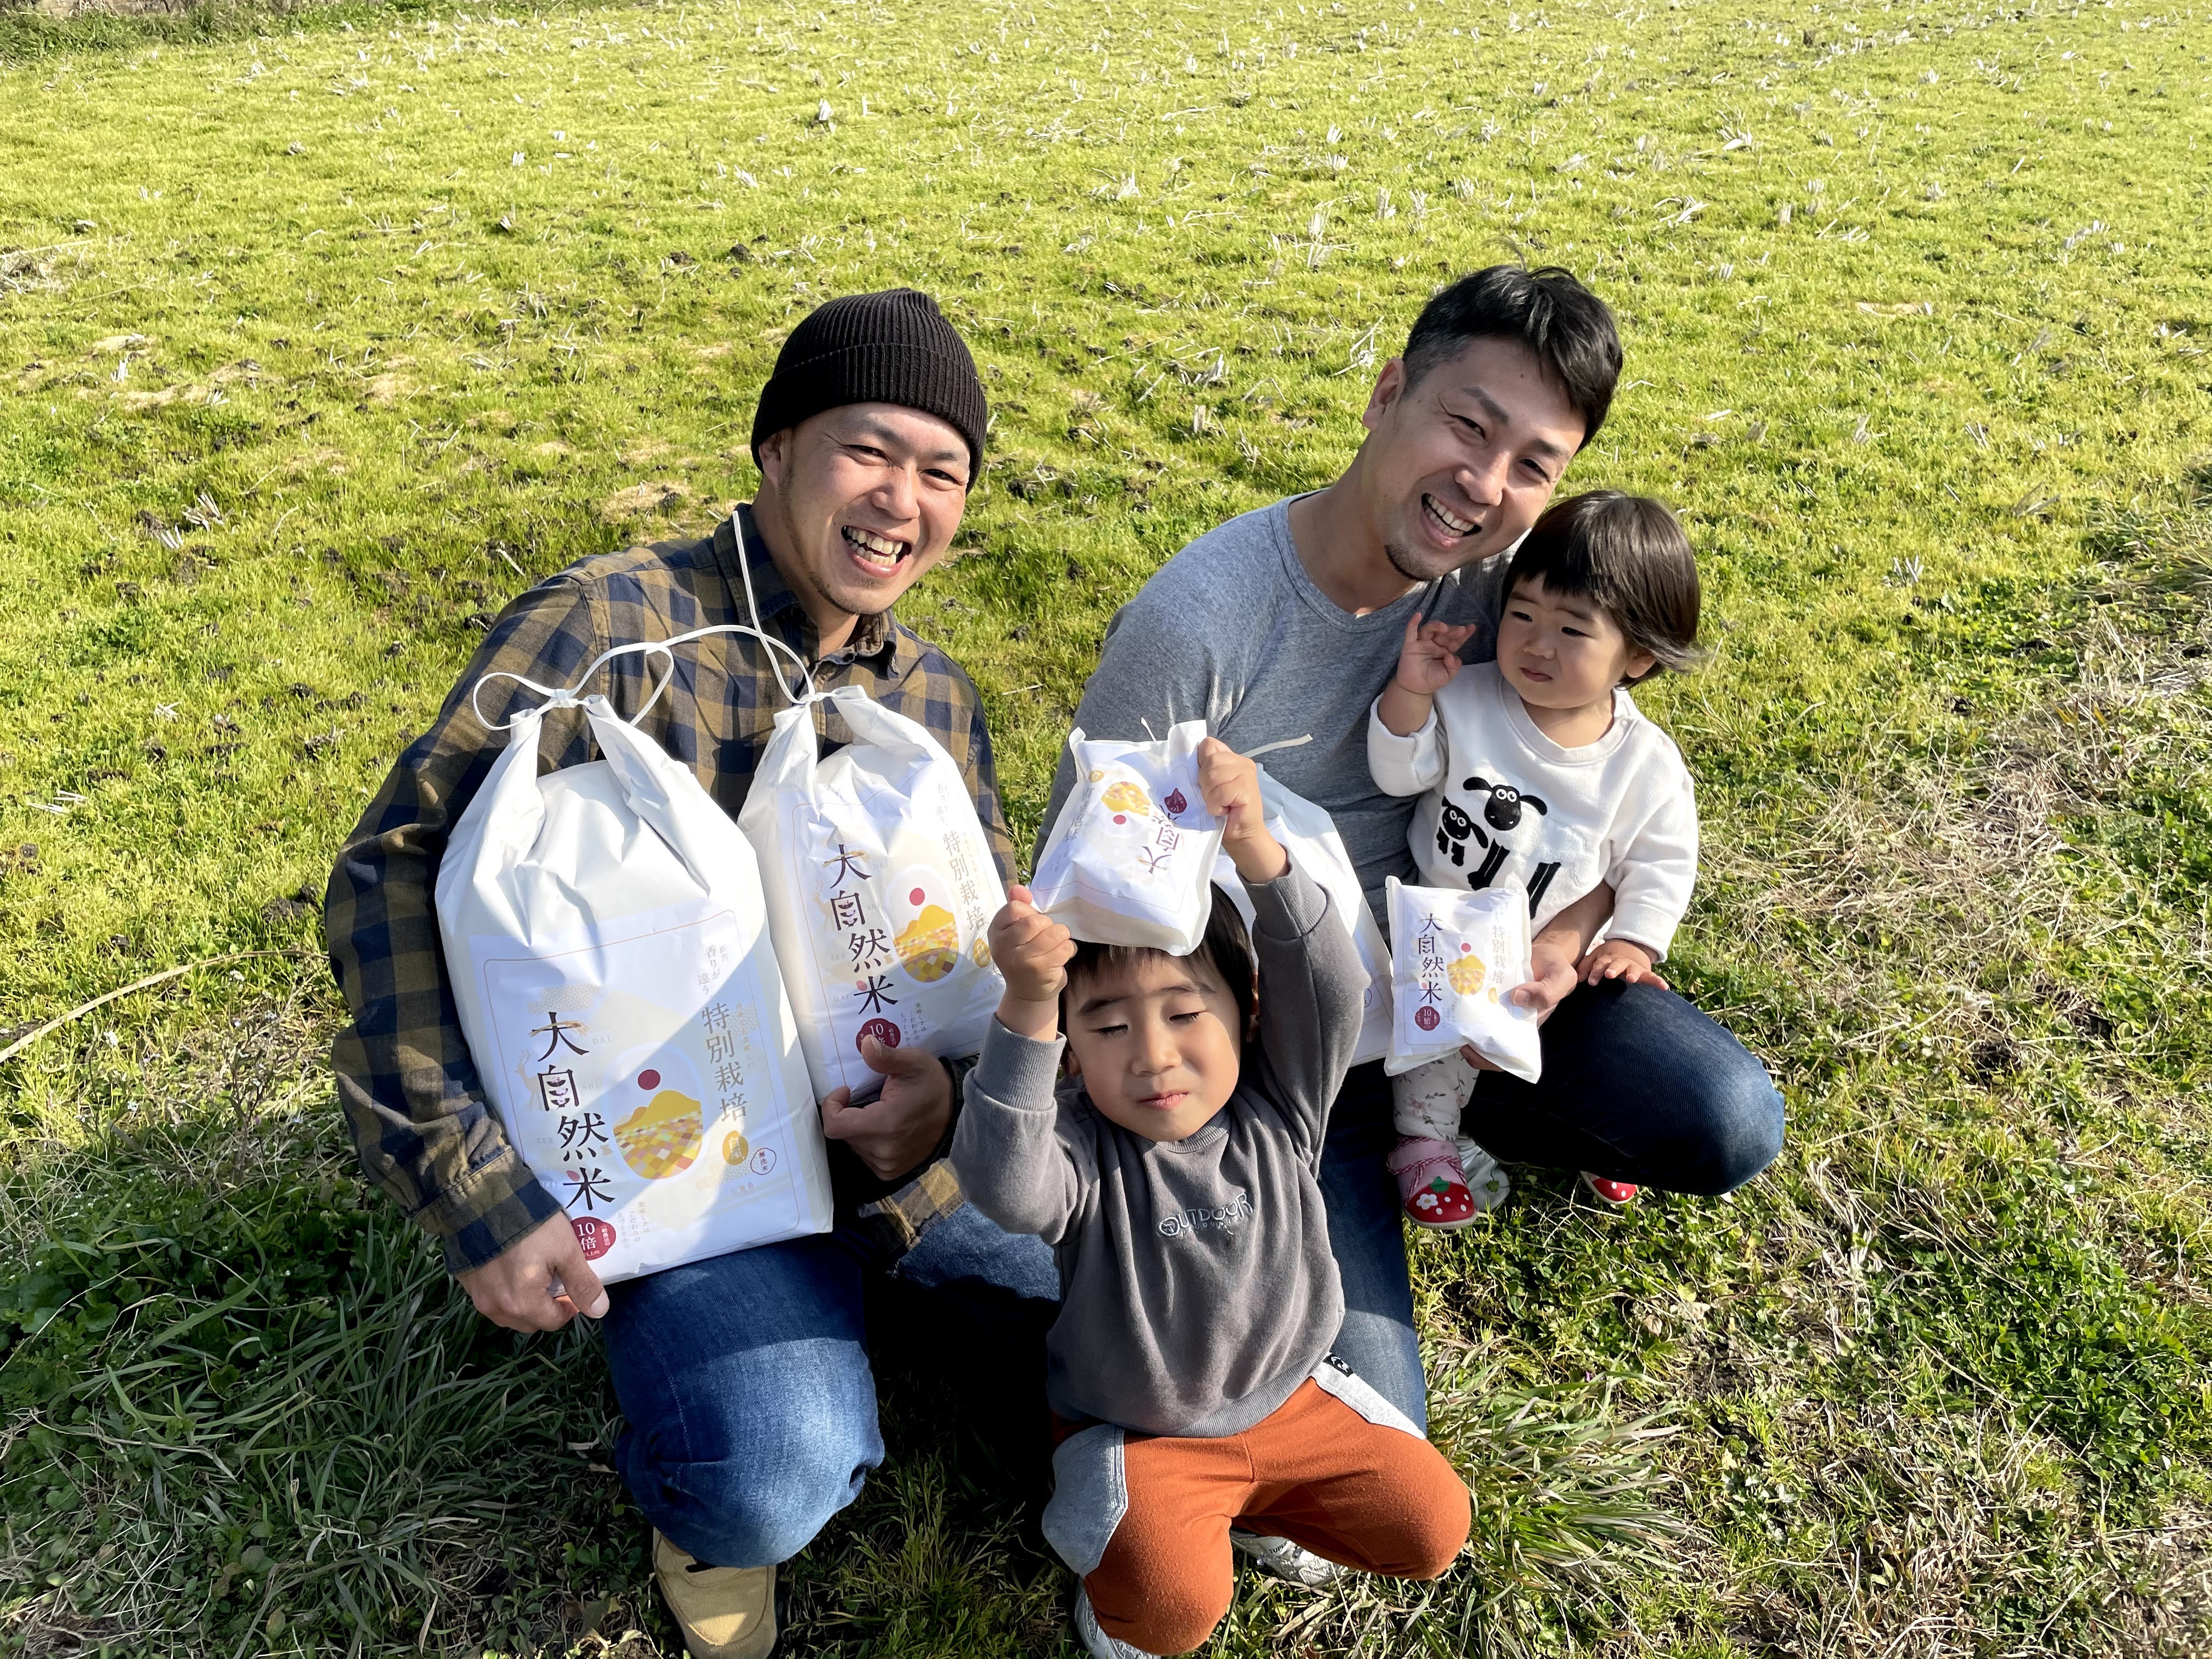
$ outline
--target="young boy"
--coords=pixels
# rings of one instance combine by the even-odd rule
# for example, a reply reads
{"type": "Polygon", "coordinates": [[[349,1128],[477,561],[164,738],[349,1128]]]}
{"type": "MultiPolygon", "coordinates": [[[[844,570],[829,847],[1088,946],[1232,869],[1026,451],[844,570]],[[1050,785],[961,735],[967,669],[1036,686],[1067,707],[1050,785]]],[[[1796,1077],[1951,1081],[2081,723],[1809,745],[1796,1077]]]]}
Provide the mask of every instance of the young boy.
{"type": "Polygon", "coordinates": [[[1419,1579],[1440,1576],[1464,1542],[1471,1520],[1467,1489],[1409,1420],[1328,1354],[1344,1307],[1316,1176],[1328,1107],[1341,1083],[1360,1024],[1362,969],[1346,931],[1328,915],[1328,901],[1265,829],[1255,764],[1212,738],[1199,750],[1200,785],[1256,912],[1249,951],[1234,907],[1218,893],[1206,939],[1194,956],[1077,943],[1014,887],[989,936],[1007,989],[970,1081],[951,1156],[967,1199],[1007,1231],[1035,1233],[1055,1248],[1063,1309],[1048,1339],[1048,1398],[1063,1429],[1045,1533],[1082,1581],[1075,1608],[1078,1634],[1097,1659],[1185,1652],[1204,1642],[1231,1601],[1232,1544],[1297,1575],[1303,1549],[1340,1565],[1419,1579]]]}
{"type": "MultiPolygon", "coordinates": [[[[1454,653],[1470,630],[1409,618],[1399,668],[1370,710],[1369,762],[1376,785],[1393,795],[1423,794],[1408,835],[1425,884],[1437,887],[1525,886],[1534,930],[1603,881],[1616,895],[1606,938],[1581,964],[1585,981],[1652,979],[1692,896],[1698,831],[1692,781],[1676,745],[1638,710],[1627,688],[1694,660],[1701,598],[1692,548],[1677,520],[1657,501],[1603,489],[1559,501],[1534,525],[1510,565],[1494,662],[1462,665],[1454,653]]],[[[1477,1073],[1454,1054],[1393,1079],[1397,1146],[1389,1158],[1409,1219],[1429,1227],[1460,1227],[1504,1196],[1504,1177],[1490,1161],[1468,1170],[1456,1130],[1477,1073]]],[[[1599,1199],[1617,1205],[1634,1196],[1635,1187],[1587,1171],[1584,1177],[1599,1199]]]]}

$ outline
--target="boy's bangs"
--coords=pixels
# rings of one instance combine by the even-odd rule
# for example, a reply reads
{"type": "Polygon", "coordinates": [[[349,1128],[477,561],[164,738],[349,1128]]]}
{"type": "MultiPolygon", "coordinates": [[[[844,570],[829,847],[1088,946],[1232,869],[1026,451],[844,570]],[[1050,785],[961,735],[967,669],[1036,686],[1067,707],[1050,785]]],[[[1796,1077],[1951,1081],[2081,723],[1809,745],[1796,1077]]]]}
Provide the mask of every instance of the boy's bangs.
{"type": "Polygon", "coordinates": [[[1232,899],[1218,885],[1212,889],[1211,913],[1200,947],[1188,958],[1176,958],[1153,947],[1113,945],[1079,940],[1066,969],[1067,984],[1062,994],[1062,1024],[1065,1030],[1078,980],[1118,970],[1147,957],[1160,957],[1170,960],[1201,960],[1233,997],[1238,1011],[1238,1034],[1249,1028],[1255,1006],[1254,959],[1248,931],[1232,899]]]}

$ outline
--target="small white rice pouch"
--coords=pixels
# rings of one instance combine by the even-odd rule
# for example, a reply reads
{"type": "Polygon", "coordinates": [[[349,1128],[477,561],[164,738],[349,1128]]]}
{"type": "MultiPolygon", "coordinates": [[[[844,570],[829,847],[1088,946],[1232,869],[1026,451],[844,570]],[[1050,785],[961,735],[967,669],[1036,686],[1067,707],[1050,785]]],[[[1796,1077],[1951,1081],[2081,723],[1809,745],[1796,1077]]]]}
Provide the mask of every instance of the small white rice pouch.
{"type": "Polygon", "coordinates": [[[738,818],[766,874],[768,917],[817,1095],[847,1086],[856,1102],[875,1097],[884,1081],[860,1053],[861,1037],[945,1056],[975,1054],[1005,990],[1003,979],[990,960],[987,932],[1006,895],[965,779],[956,763],[926,728],[850,686],[811,696],[778,714],[738,818]],[[854,741],[821,759],[812,718],[817,702],[836,709],[854,741]]]}
{"type": "Polygon", "coordinates": [[[1202,942],[1212,905],[1211,885],[1224,826],[1206,807],[1197,777],[1196,750],[1206,735],[1203,720],[1174,725],[1164,739],[1150,742],[1088,741],[1079,727],[1069,737],[1077,782],[1055,820],[1030,884],[1036,908],[1086,942],[1156,948],[1178,957],[1194,953],[1202,942]]]}
{"type": "Polygon", "coordinates": [[[1528,895],[1516,886],[1468,891],[1407,885],[1392,878],[1386,884],[1386,902],[1391,916],[1394,1024],[1385,1073],[1397,1076],[1468,1044],[1505,1073],[1535,1083],[1542,1067],[1535,1014],[1511,1000],[1509,993],[1531,978],[1528,895]]]}
{"type": "Polygon", "coordinates": [[[603,696],[556,693],[548,707],[580,706],[604,759],[538,775],[543,708],[514,717],[507,745],[451,834],[434,888],[435,915],[460,1024],[492,1107],[531,1170],[562,1206],[599,1279],[612,1283],[757,1244],[830,1230],[832,1200],[819,1115],[772,945],[754,851],[690,771],[617,714],[603,696]]]}

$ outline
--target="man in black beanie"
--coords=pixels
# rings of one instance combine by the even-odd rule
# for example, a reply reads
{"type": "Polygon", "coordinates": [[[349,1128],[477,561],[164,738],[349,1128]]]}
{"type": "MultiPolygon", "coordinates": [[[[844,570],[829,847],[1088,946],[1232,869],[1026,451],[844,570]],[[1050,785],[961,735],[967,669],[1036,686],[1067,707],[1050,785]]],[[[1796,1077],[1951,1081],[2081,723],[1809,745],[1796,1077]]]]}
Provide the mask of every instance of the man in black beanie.
{"type": "MultiPolygon", "coordinates": [[[[833,300],[793,329],[761,395],[751,443],[762,477],[757,498],[708,535],[588,558],[541,582],[503,611],[429,730],[407,748],[342,852],[328,889],[325,926],[332,965],[353,1018],[333,1045],[337,1087],[365,1170],[441,1244],[447,1265],[485,1316],[513,1330],[555,1330],[580,1313],[604,1322],[611,1376],[627,1424],[613,1455],[654,1531],[655,1571],[693,1659],[763,1659],[775,1641],[775,1570],[854,1498],[884,1456],[862,1308],[868,1276],[885,1273],[936,1300],[945,1346],[993,1353],[1001,1376],[1042,1383],[1042,1334],[1056,1309],[1057,1271],[1041,1241],[1005,1234],[963,1201],[946,1162],[956,1091],[949,1067],[917,1049],[868,1048],[865,1058],[889,1079],[878,1101],[856,1108],[840,1092],[822,1103],[839,1215],[836,1230],[600,1286],[561,1202],[532,1177],[489,1110],[459,1021],[439,943],[432,894],[446,842],[504,744],[493,732],[525,698],[514,678],[565,686],[608,647],[742,622],[780,638],[808,663],[818,688],[852,684],[926,726],[962,767],[1005,879],[1014,872],[979,698],[965,672],[891,617],[894,602],[947,552],[981,459],[988,410],[970,353],[927,295],[904,289],[833,300]]],[[[787,691],[758,641],[721,634],[678,652],[672,684],[640,722],[735,818],[787,691]]],[[[641,707],[657,671],[635,653],[610,668],[603,690],[619,711],[641,707]]],[[[576,710],[549,713],[545,743],[565,767],[588,758],[576,710]]],[[[851,740],[835,711],[824,714],[829,744],[851,740]]]]}

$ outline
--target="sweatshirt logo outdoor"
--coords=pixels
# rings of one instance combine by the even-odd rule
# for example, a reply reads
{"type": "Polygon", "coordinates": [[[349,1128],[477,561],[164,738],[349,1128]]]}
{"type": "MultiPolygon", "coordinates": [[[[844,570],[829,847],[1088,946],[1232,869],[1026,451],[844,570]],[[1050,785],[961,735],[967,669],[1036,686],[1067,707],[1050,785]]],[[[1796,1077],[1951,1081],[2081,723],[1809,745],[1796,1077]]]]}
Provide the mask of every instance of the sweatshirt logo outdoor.
{"type": "Polygon", "coordinates": [[[1172,1239],[1200,1229],[1211,1227],[1231,1228],[1253,1214],[1253,1207],[1247,1191],[1240,1190],[1229,1206],[1216,1208],[1194,1207],[1165,1216],[1157,1224],[1159,1233],[1172,1239]]]}

